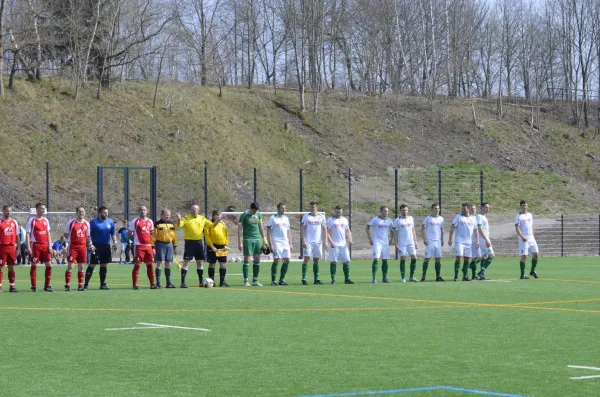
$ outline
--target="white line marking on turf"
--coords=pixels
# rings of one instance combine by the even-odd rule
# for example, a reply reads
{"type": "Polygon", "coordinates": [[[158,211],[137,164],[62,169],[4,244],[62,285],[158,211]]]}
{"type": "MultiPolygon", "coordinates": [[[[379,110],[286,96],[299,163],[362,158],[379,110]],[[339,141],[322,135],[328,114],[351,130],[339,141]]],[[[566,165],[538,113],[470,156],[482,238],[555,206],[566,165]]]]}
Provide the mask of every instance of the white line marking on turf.
{"type": "Polygon", "coordinates": [[[584,366],[580,366],[568,365],[569,368],[584,369],[586,369],[600,371],[600,368],[594,367],[584,366]]]}
{"type": "MultiPolygon", "coordinates": [[[[570,377],[568,378],[571,380],[576,380],[595,379],[600,378],[600,375],[588,375],[590,376],[570,377]]],[[[579,369],[583,369],[596,371],[600,371],[600,368],[587,366],[580,366],[568,365],[569,368],[579,369]]]]}
{"type": "Polygon", "coordinates": [[[143,325],[146,327],[140,327],[118,328],[108,328],[104,330],[109,331],[132,330],[158,329],[174,329],[191,330],[208,332],[212,331],[210,329],[198,328],[185,327],[166,325],[146,323],[137,323],[137,325],[143,325]]]}
{"type": "Polygon", "coordinates": [[[509,283],[512,281],[506,280],[501,280],[487,279],[489,280],[485,280],[483,281],[490,282],[496,282],[509,283]]]}
{"type": "Polygon", "coordinates": [[[573,377],[569,377],[570,380],[576,380],[589,379],[600,378],[600,375],[592,375],[594,376],[589,376],[573,377]]]}

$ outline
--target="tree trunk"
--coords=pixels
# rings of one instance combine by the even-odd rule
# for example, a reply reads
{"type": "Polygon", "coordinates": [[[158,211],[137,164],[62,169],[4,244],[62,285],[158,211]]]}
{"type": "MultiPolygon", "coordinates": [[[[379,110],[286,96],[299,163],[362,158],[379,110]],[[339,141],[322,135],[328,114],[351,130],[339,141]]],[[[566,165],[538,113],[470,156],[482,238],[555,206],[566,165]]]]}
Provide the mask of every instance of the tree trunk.
{"type": "Polygon", "coordinates": [[[3,97],[5,95],[4,90],[3,74],[4,68],[4,40],[3,36],[4,28],[3,24],[4,18],[5,0],[0,0],[0,97],[3,97]]]}

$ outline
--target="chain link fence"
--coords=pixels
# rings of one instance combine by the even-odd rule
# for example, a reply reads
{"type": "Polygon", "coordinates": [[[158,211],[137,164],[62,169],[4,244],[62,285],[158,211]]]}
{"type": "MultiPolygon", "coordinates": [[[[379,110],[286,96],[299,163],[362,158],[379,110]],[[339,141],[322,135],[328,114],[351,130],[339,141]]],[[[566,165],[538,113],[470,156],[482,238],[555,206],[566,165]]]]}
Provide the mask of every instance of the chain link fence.
{"type": "MultiPolygon", "coordinates": [[[[453,217],[460,211],[461,203],[468,202],[479,205],[482,201],[497,202],[509,199],[498,192],[502,181],[480,169],[447,169],[391,168],[378,172],[357,174],[351,169],[335,171],[316,168],[275,170],[250,167],[239,172],[207,165],[196,168],[176,166],[142,167],[94,167],[85,167],[68,164],[53,165],[48,164],[30,169],[13,169],[0,171],[0,197],[4,203],[11,203],[19,221],[25,224],[30,210],[38,200],[47,201],[53,230],[62,230],[77,205],[85,206],[89,217],[95,216],[98,205],[107,206],[113,219],[120,225],[123,220],[136,216],[138,206],[155,204],[157,217],[161,208],[170,208],[175,212],[187,213],[190,203],[199,204],[202,212],[211,213],[213,209],[228,211],[244,211],[252,200],[259,202],[262,211],[274,212],[278,202],[286,203],[288,211],[308,211],[310,201],[319,201],[321,210],[331,217],[337,205],[344,207],[344,214],[351,222],[354,244],[352,248],[353,258],[368,259],[371,255],[365,228],[368,221],[379,214],[380,206],[388,206],[391,217],[397,217],[400,204],[407,204],[418,229],[433,202],[440,203],[445,222],[447,236],[453,217]],[[152,168],[155,169],[156,187],[152,189],[152,168]],[[9,177],[12,181],[10,186],[2,184],[9,177]],[[104,168],[100,177],[98,168],[104,168]]],[[[587,214],[537,215],[533,207],[536,239],[543,256],[563,256],[600,255],[600,214],[587,214]]],[[[495,213],[489,215],[492,242],[496,253],[501,256],[517,256],[518,244],[513,222],[515,213],[495,213]]],[[[445,245],[444,256],[453,256],[453,250],[445,245]]],[[[299,221],[293,220],[294,229],[299,230],[299,221]]],[[[416,231],[420,242],[420,230],[416,231]]],[[[234,237],[236,230],[230,230],[234,237]]]]}

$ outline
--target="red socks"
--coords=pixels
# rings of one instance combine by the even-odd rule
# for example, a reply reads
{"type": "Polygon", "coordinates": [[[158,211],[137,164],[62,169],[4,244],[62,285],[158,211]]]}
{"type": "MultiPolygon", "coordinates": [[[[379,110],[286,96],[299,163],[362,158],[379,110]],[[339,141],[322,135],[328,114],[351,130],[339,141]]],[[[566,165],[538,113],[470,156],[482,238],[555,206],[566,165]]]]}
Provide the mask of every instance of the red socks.
{"type": "Polygon", "coordinates": [[[36,265],[32,264],[30,270],[30,277],[32,289],[37,287],[36,272],[36,265]]]}
{"type": "Polygon", "coordinates": [[[65,274],[65,283],[66,285],[70,285],[72,274],[72,272],[70,271],[66,271],[65,274]]]}
{"type": "Polygon", "coordinates": [[[78,271],[78,285],[79,287],[83,286],[84,278],[85,273],[82,271],[78,271]]]}
{"type": "Polygon", "coordinates": [[[52,268],[50,267],[46,267],[45,270],[45,287],[51,286],[50,285],[52,274],[52,268]]]}
{"type": "Polygon", "coordinates": [[[147,270],[147,275],[151,285],[154,285],[155,283],[155,275],[153,269],[153,265],[151,264],[146,264],[147,270]]]}
{"type": "Polygon", "coordinates": [[[133,287],[138,285],[138,281],[139,275],[140,265],[135,263],[132,272],[133,287]]]}
{"type": "Polygon", "coordinates": [[[13,271],[9,271],[8,274],[9,282],[11,286],[14,286],[15,280],[15,272],[13,271]]]}

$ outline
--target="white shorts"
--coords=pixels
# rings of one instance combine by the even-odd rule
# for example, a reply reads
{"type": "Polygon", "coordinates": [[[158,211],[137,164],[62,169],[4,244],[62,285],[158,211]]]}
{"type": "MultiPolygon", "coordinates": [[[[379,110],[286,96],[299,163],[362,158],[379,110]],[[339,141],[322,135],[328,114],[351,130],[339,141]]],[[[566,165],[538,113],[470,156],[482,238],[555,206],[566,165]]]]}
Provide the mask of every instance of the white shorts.
{"type": "Polygon", "coordinates": [[[471,258],[471,251],[472,247],[470,243],[460,243],[456,242],[455,245],[456,256],[465,257],[471,258]]]}
{"type": "Polygon", "coordinates": [[[477,248],[477,242],[473,240],[472,239],[471,248],[471,258],[479,258],[481,255],[481,244],[479,248],[477,248]]]}
{"type": "Polygon", "coordinates": [[[390,259],[389,246],[390,245],[386,243],[374,242],[373,245],[373,259],[382,259],[386,260],[390,259]]]}
{"type": "Polygon", "coordinates": [[[490,255],[494,255],[493,246],[487,247],[485,240],[482,238],[480,238],[480,252],[481,256],[490,255]]]}
{"type": "Polygon", "coordinates": [[[416,250],[414,245],[400,245],[400,250],[399,252],[400,256],[407,256],[414,255],[416,254],[416,250]]]}
{"type": "Polygon", "coordinates": [[[125,251],[127,244],[128,243],[121,243],[121,251],[125,251]]]}
{"type": "Polygon", "coordinates": [[[442,252],[441,241],[428,241],[428,245],[426,246],[425,247],[425,258],[429,259],[430,258],[434,257],[435,258],[442,258],[442,252]]]}
{"type": "Polygon", "coordinates": [[[319,259],[322,257],[322,243],[306,243],[307,247],[303,249],[303,256],[305,257],[309,257],[319,259]]]}
{"type": "Polygon", "coordinates": [[[346,263],[350,262],[350,258],[349,251],[347,246],[342,246],[332,247],[330,246],[328,250],[329,258],[329,263],[334,263],[339,262],[346,263]]]}
{"type": "Polygon", "coordinates": [[[289,244],[277,242],[273,242],[273,258],[276,259],[290,259],[291,257],[291,252],[289,244]]]}
{"type": "Polygon", "coordinates": [[[531,255],[539,252],[537,244],[534,238],[529,238],[527,242],[523,242],[521,238],[519,236],[519,252],[521,256],[526,255],[531,255]]]}

